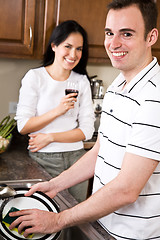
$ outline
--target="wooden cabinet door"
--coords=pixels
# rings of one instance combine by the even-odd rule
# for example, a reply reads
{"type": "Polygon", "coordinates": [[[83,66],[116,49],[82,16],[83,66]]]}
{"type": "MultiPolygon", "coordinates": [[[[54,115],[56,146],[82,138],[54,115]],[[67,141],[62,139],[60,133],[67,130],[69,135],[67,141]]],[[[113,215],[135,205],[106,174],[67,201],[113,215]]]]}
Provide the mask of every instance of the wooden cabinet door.
{"type": "Polygon", "coordinates": [[[102,62],[106,61],[107,57],[104,47],[104,32],[105,22],[107,10],[107,3],[110,1],[104,0],[60,0],[60,5],[59,14],[56,15],[59,17],[59,22],[65,21],[70,19],[75,20],[84,27],[88,34],[89,46],[89,61],[92,62],[102,62]]]}
{"type": "Polygon", "coordinates": [[[45,0],[44,11],[44,17],[43,34],[43,38],[42,55],[44,54],[49,41],[51,35],[53,30],[54,29],[56,25],[57,13],[57,2],[58,4],[57,0],[45,0]]]}
{"type": "Polygon", "coordinates": [[[13,55],[25,55],[32,55],[33,53],[34,34],[35,16],[35,0],[0,0],[0,54],[2,57],[7,55],[8,54],[9,56],[13,55]]]}

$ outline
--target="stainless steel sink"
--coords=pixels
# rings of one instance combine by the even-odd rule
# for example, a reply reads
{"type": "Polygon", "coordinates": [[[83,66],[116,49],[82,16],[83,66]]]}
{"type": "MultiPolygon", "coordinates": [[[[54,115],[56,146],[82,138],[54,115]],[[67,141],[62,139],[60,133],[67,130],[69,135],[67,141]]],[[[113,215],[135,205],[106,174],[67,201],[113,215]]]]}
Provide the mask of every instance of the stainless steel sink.
{"type": "MultiPolygon", "coordinates": [[[[72,227],[74,228],[70,228],[62,231],[58,239],[56,240],[91,240],[91,238],[89,238],[77,227],[72,227]]],[[[1,236],[0,236],[0,240],[6,240],[1,236]]],[[[95,240],[93,237],[92,240],[95,240]]]]}
{"type": "MultiPolygon", "coordinates": [[[[57,239],[60,240],[89,240],[92,238],[88,238],[78,227],[74,227],[70,228],[63,230],[59,238],[57,239]]],[[[93,238],[92,240],[94,240],[93,238]]]]}
{"type": "MultiPolygon", "coordinates": [[[[68,228],[64,230],[62,230],[60,235],[58,239],[56,240],[114,240],[114,238],[112,237],[104,231],[96,221],[95,223],[91,224],[89,223],[68,228]]],[[[69,208],[73,206],[77,203],[73,197],[66,190],[56,195],[54,199],[61,211],[65,209],[69,208]]],[[[25,179],[23,180],[1,181],[0,180],[0,184],[4,183],[14,188],[22,188],[24,187],[29,188],[36,183],[44,181],[41,179],[25,179]]],[[[0,236],[0,240],[5,239],[0,236]]]]}
{"type": "Polygon", "coordinates": [[[41,182],[44,180],[40,179],[25,179],[23,180],[12,180],[0,181],[0,184],[5,184],[14,188],[22,187],[29,188],[33,185],[39,182],[41,182]]]}

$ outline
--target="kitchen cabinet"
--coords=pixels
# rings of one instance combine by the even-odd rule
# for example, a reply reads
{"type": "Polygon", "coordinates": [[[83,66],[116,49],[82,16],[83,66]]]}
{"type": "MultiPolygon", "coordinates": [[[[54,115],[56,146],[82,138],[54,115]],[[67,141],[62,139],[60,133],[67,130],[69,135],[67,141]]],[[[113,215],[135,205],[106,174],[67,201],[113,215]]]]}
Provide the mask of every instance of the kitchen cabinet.
{"type": "MultiPolygon", "coordinates": [[[[58,13],[57,14],[57,22],[61,22],[65,20],[72,19],[73,19],[79,22],[86,30],[88,34],[89,46],[89,62],[94,62],[96,63],[101,62],[105,62],[110,63],[110,61],[106,53],[103,45],[104,43],[104,32],[105,22],[107,11],[107,4],[111,1],[109,0],[99,0],[101,1],[95,0],[96,1],[90,0],[77,0],[79,1],[71,0],[58,0],[59,6],[59,8],[57,8],[58,13]]],[[[153,47],[153,55],[158,58],[159,64],[160,62],[160,36],[157,42],[153,47]]],[[[156,1],[157,3],[158,8],[159,12],[158,21],[158,28],[160,31],[160,1],[156,1]]]]}
{"type": "Polygon", "coordinates": [[[107,56],[103,45],[104,41],[104,32],[105,22],[107,10],[107,2],[109,2],[109,0],[108,1],[104,0],[98,1],[99,0],[92,1],[94,0],[81,0],[77,1],[73,0],[60,0],[59,14],[58,17],[59,17],[58,21],[61,22],[69,19],[73,19],[80,23],[85,29],[86,30],[88,34],[89,46],[89,61],[92,62],[103,62],[107,60],[107,56]]]}
{"type": "Polygon", "coordinates": [[[30,55],[33,54],[34,29],[35,23],[35,0],[25,0],[27,1],[19,0],[11,0],[13,1],[8,0],[2,1],[4,0],[0,0],[0,52],[2,56],[6,54],[26,55],[30,55]]]}
{"type": "MultiPolygon", "coordinates": [[[[102,62],[111,63],[104,48],[104,30],[107,11],[107,5],[110,0],[86,0],[77,0],[79,1],[71,0],[11,0],[0,0],[0,57],[34,59],[42,59],[47,43],[54,27],[59,23],[66,20],[71,19],[75,20],[81,24],[86,30],[88,34],[89,46],[89,62],[97,63],[102,62]]],[[[160,37],[157,42],[153,47],[153,55],[157,57],[160,63],[160,37]]],[[[159,11],[158,24],[158,29],[160,29],[160,1],[157,1],[159,11]]]]}
{"type": "Polygon", "coordinates": [[[104,37],[104,29],[106,14],[106,8],[107,0],[101,0],[101,5],[98,1],[86,0],[81,0],[77,1],[73,0],[7,0],[0,0],[1,7],[0,10],[0,57],[13,57],[20,58],[41,59],[43,55],[50,36],[54,27],[55,27],[56,23],[64,21],[64,20],[73,19],[79,22],[87,31],[89,40],[89,58],[91,62],[101,62],[106,61],[107,56],[103,45],[104,37]],[[98,18],[96,13],[100,13],[98,18]]]}
{"type": "Polygon", "coordinates": [[[18,58],[41,59],[44,53],[45,47],[48,40],[48,31],[51,32],[50,28],[56,27],[55,26],[54,16],[56,18],[55,10],[55,6],[56,0],[51,0],[53,1],[47,0],[11,0],[13,1],[7,0],[0,0],[0,57],[18,58]],[[52,25],[49,24],[52,23],[52,25]]]}

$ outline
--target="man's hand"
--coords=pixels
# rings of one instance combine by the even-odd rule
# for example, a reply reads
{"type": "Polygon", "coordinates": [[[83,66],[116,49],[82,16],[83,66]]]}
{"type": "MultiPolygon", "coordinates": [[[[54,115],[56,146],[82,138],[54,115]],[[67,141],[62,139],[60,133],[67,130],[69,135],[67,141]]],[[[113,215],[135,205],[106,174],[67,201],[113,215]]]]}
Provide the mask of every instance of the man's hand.
{"type": "Polygon", "coordinates": [[[25,196],[30,196],[37,191],[40,191],[44,193],[50,197],[50,198],[54,198],[56,196],[57,192],[55,187],[54,186],[53,180],[51,184],[51,181],[48,182],[44,182],[35,184],[36,185],[31,186],[30,190],[26,193],[25,192],[25,196]]]}
{"type": "Polygon", "coordinates": [[[22,210],[15,212],[10,213],[10,217],[19,217],[8,227],[11,229],[12,229],[18,225],[18,232],[21,234],[25,227],[25,230],[23,234],[25,238],[26,237],[30,234],[35,233],[41,233],[46,234],[51,233],[55,233],[59,231],[61,231],[60,230],[57,223],[59,222],[59,214],[42,210],[36,209],[31,209],[27,210],[22,210]]]}

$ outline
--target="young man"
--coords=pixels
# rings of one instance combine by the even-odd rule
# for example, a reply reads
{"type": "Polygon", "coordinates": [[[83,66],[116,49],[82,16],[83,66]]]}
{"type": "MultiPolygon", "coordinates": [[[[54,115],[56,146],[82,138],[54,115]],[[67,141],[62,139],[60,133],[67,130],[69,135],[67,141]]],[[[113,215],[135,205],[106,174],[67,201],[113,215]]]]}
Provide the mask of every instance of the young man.
{"type": "Polygon", "coordinates": [[[151,48],[158,38],[158,30],[156,29],[157,13],[156,7],[154,1],[150,0],[114,0],[109,5],[109,10],[106,21],[105,32],[105,46],[107,53],[111,60],[113,66],[121,71],[120,75],[118,76],[108,89],[104,99],[102,116],[99,131],[99,137],[94,147],[88,152],[74,165],[69,169],[50,181],[33,186],[26,195],[30,195],[38,190],[44,192],[52,197],[62,190],[87,179],[94,175],[93,194],[90,198],[72,208],[57,214],[36,210],[26,210],[11,214],[18,216],[22,214],[11,226],[11,228],[22,222],[19,226],[19,232],[25,226],[33,226],[25,231],[24,236],[34,232],[40,232],[47,233],[56,232],[64,228],[78,224],[99,219],[99,221],[111,235],[117,239],[134,239],[138,240],[147,239],[155,239],[160,238],[160,163],[160,67],[158,64],[157,59],[152,57],[151,48]]]}

